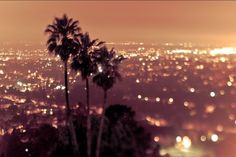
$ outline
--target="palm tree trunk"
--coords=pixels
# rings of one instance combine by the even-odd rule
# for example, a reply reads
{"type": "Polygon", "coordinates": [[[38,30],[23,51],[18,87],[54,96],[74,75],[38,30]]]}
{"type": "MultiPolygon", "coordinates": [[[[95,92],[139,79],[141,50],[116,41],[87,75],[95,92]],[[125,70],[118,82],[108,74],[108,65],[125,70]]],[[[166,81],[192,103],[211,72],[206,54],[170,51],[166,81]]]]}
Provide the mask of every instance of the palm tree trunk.
{"type": "Polygon", "coordinates": [[[86,90],[87,106],[87,133],[86,131],[87,137],[87,157],[91,157],[91,137],[92,139],[91,135],[92,137],[91,130],[91,124],[90,109],[90,103],[89,99],[90,101],[89,94],[89,81],[87,76],[86,81],[86,90]]]}
{"type": "Polygon", "coordinates": [[[100,150],[102,138],[103,129],[105,117],[105,111],[107,96],[107,92],[108,91],[104,90],[104,97],[103,101],[104,100],[102,108],[103,108],[102,112],[101,119],[99,127],[98,135],[97,139],[96,152],[96,157],[99,157],[100,155],[100,150]]]}
{"type": "Polygon", "coordinates": [[[78,153],[78,145],[77,141],[76,134],[72,118],[70,105],[69,104],[69,96],[68,85],[68,81],[67,64],[67,60],[64,65],[64,69],[65,89],[66,106],[66,112],[67,126],[69,130],[69,141],[72,146],[73,152],[73,156],[76,157],[78,153]]]}

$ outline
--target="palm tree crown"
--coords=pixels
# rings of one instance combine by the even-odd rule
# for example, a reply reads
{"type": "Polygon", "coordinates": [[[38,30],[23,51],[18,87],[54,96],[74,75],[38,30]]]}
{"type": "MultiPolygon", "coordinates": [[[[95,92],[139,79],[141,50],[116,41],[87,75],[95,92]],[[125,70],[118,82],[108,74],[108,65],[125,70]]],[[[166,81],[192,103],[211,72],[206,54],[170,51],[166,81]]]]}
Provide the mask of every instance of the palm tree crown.
{"type": "Polygon", "coordinates": [[[80,28],[78,25],[78,21],[74,21],[72,18],[68,18],[67,15],[63,15],[63,17],[61,18],[55,18],[55,21],[54,19],[53,24],[47,26],[47,28],[44,32],[49,34],[49,37],[47,43],[47,48],[50,53],[54,53],[55,55],[59,55],[62,61],[64,62],[68,61],[69,58],[71,54],[75,54],[78,50],[79,46],[80,48],[78,37],[80,34],[80,28]]]}
{"type": "Polygon", "coordinates": [[[86,33],[80,35],[80,49],[78,53],[74,56],[72,61],[71,68],[76,71],[80,71],[81,75],[83,80],[90,76],[91,74],[96,72],[96,65],[94,61],[93,60],[92,54],[94,51],[96,49],[104,43],[105,42],[100,41],[99,43],[98,39],[91,40],[89,35],[86,31],[86,33]]]}
{"type": "Polygon", "coordinates": [[[104,46],[96,51],[94,55],[94,57],[96,61],[98,69],[97,73],[96,74],[93,78],[93,82],[97,84],[98,86],[102,87],[104,91],[106,91],[111,88],[112,88],[116,81],[121,79],[121,76],[118,70],[119,64],[125,59],[123,55],[117,55],[115,50],[114,49],[108,50],[107,47],[104,46]]]}

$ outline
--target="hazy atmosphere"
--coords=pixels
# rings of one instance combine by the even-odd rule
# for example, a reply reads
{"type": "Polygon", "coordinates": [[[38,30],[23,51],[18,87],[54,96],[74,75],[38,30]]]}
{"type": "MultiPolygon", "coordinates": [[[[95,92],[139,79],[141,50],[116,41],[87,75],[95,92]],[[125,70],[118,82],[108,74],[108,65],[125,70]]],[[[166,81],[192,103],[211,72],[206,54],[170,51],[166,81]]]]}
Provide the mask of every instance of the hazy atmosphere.
{"type": "Polygon", "coordinates": [[[235,157],[236,131],[236,1],[230,1],[132,1],[47,1],[0,1],[0,157],[235,157]]]}
{"type": "Polygon", "coordinates": [[[74,18],[79,19],[81,26],[85,28],[85,31],[91,31],[91,36],[95,36],[101,39],[118,42],[125,41],[160,42],[190,42],[205,43],[203,42],[213,43],[236,44],[236,40],[234,37],[236,34],[236,20],[234,20],[236,16],[236,2],[232,1],[216,1],[212,2],[192,1],[188,2],[184,1],[170,1],[166,2],[160,1],[132,1],[128,2],[124,1],[117,1],[113,2],[105,1],[80,1],[62,2],[50,1],[52,2],[42,1],[31,2],[29,1],[22,2],[16,1],[0,1],[0,17],[1,21],[0,30],[0,41],[17,41],[21,40],[32,41],[42,41],[45,37],[42,33],[46,24],[52,21],[51,17],[60,16],[63,12],[74,18]]]}

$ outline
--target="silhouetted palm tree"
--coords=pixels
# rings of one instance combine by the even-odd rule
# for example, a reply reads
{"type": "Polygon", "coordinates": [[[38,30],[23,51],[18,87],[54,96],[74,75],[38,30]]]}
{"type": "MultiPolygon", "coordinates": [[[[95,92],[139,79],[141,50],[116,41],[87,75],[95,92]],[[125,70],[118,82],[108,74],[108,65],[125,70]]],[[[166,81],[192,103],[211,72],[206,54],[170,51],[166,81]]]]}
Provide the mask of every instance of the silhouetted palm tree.
{"type": "Polygon", "coordinates": [[[91,74],[95,73],[97,69],[96,64],[93,60],[92,53],[93,55],[94,50],[100,47],[104,42],[99,42],[98,39],[92,40],[91,40],[89,35],[86,31],[86,33],[80,35],[80,46],[81,44],[80,50],[77,55],[74,56],[72,61],[71,68],[76,71],[79,71],[81,75],[82,79],[86,81],[86,92],[87,112],[87,156],[90,157],[91,157],[91,132],[91,126],[90,107],[90,101],[89,82],[89,78],[91,75],[91,74]]]}
{"type": "Polygon", "coordinates": [[[51,25],[48,25],[46,30],[44,31],[49,34],[49,37],[47,43],[47,48],[49,52],[49,53],[53,53],[56,55],[60,56],[60,57],[64,64],[64,73],[65,89],[66,109],[67,124],[70,132],[70,140],[73,147],[73,152],[75,157],[78,152],[78,146],[72,118],[71,112],[71,108],[69,103],[68,84],[68,78],[67,67],[68,61],[71,55],[71,54],[75,54],[77,52],[80,45],[79,44],[78,36],[80,35],[80,28],[78,25],[78,21],[74,21],[72,18],[68,18],[67,15],[63,15],[63,17],[62,18],[58,18],[56,17],[51,25]]]}
{"type": "Polygon", "coordinates": [[[95,61],[97,64],[98,70],[97,74],[93,77],[93,82],[98,86],[102,88],[104,92],[103,107],[102,105],[103,111],[101,116],[101,120],[100,122],[98,135],[97,140],[96,157],[99,157],[100,153],[100,148],[102,136],[103,127],[104,123],[104,111],[106,107],[107,95],[108,90],[113,87],[117,80],[121,79],[121,76],[118,69],[119,65],[124,58],[122,55],[116,55],[116,53],[113,48],[109,51],[105,46],[96,51],[96,52],[94,55],[95,61]]]}

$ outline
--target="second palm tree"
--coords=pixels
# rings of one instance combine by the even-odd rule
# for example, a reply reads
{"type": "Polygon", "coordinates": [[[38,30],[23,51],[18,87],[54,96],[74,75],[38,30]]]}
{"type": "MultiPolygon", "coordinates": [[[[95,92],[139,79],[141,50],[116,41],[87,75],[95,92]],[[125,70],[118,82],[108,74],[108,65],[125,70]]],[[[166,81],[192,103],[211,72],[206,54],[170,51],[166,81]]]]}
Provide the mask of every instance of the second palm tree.
{"type": "Polygon", "coordinates": [[[71,68],[76,71],[80,72],[83,81],[84,79],[86,83],[86,108],[87,114],[86,112],[87,118],[87,134],[86,132],[87,140],[87,157],[91,157],[91,141],[92,137],[91,128],[90,106],[90,101],[89,82],[89,76],[90,78],[91,74],[96,73],[97,67],[96,68],[96,63],[93,61],[92,54],[93,53],[95,49],[99,48],[104,42],[98,42],[98,39],[92,40],[91,40],[89,35],[87,32],[83,34],[81,34],[80,39],[80,44],[81,46],[79,51],[77,55],[74,56],[71,64],[71,68]]]}

